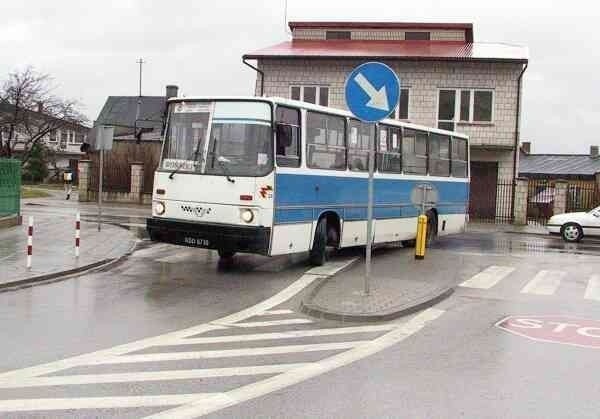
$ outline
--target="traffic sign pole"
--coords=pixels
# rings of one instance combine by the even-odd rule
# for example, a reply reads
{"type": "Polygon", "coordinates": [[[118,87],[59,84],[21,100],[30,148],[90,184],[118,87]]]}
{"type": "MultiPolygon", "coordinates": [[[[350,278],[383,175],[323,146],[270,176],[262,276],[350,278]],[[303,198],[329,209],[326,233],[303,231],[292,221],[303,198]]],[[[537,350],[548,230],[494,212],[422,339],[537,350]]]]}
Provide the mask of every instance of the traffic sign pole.
{"type": "Polygon", "coordinates": [[[375,145],[374,143],[372,148],[371,146],[368,156],[369,156],[368,165],[369,169],[368,188],[367,220],[367,233],[366,256],[365,276],[364,287],[364,293],[369,296],[370,292],[371,268],[371,260],[373,228],[373,191],[374,163],[375,145]]]}
{"type": "MultiPolygon", "coordinates": [[[[375,131],[375,123],[389,116],[394,110],[399,101],[400,89],[400,81],[394,71],[385,64],[377,62],[367,62],[356,67],[348,76],[345,83],[345,98],[347,106],[354,116],[366,123],[372,123],[375,131]]],[[[368,184],[366,258],[364,288],[365,295],[370,295],[371,265],[371,254],[374,235],[373,230],[374,182],[375,159],[377,147],[377,133],[374,132],[373,139],[368,156],[368,167],[369,171],[368,184]]]]}

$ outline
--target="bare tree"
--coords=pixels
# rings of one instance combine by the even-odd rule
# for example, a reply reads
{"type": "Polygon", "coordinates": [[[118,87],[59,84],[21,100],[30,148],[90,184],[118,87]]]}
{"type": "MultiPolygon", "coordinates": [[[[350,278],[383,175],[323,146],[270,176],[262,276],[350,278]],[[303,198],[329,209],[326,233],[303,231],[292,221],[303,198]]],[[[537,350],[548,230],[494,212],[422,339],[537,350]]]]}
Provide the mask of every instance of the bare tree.
{"type": "Polygon", "coordinates": [[[0,156],[13,157],[18,150],[23,165],[27,162],[30,156],[32,147],[51,134],[64,127],[74,127],[86,123],[87,119],[79,111],[80,104],[76,100],[66,99],[57,96],[53,93],[55,89],[52,83],[52,79],[48,74],[38,73],[33,67],[29,67],[24,70],[10,73],[0,88],[0,156]]]}

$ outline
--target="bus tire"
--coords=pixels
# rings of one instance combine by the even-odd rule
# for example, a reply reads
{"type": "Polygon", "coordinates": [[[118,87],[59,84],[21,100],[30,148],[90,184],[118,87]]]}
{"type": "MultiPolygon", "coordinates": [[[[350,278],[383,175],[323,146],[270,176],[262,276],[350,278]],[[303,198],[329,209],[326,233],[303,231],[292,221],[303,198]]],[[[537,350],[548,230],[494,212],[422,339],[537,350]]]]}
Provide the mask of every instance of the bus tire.
{"type": "Polygon", "coordinates": [[[326,262],[327,230],[327,222],[325,218],[321,218],[317,224],[315,232],[314,240],[313,245],[310,251],[310,263],[315,266],[322,266],[326,262]]]}
{"type": "Polygon", "coordinates": [[[218,249],[218,254],[221,259],[230,259],[234,256],[236,252],[222,249],[218,249]]]}
{"type": "Polygon", "coordinates": [[[429,211],[426,213],[427,219],[426,246],[428,248],[434,243],[437,237],[438,226],[438,222],[436,214],[432,211],[429,211]]]}

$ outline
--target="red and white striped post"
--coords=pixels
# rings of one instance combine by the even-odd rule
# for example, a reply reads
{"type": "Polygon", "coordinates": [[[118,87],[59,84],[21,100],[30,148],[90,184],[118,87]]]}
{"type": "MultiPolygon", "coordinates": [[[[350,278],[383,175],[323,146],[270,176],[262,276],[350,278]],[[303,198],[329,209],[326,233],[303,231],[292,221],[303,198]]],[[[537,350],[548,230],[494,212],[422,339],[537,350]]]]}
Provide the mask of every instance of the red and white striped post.
{"type": "Polygon", "coordinates": [[[32,254],[33,232],[33,224],[34,220],[33,216],[29,216],[28,227],[27,253],[27,269],[31,269],[32,263],[32,254]]]}
{"type": "Polygon", "coordinates": [[[75,234],[75,257],[79,257],[80,247],[80,213],[78,212],[76,213],[75,234]]]}

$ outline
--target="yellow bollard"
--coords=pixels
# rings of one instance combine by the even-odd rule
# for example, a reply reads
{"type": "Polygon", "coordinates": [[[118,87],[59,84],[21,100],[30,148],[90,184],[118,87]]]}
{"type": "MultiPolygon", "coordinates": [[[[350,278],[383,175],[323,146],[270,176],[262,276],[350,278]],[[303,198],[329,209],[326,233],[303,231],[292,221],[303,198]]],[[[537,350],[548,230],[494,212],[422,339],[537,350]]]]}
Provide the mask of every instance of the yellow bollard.
{"type": "Polygon", "coordinates": [[[417,232],[415,248],[415,259],[424,259],[425,253],[426,244],[427,226],[427,215],[420,215],[418,218],[417,228],[417,232]]]}

